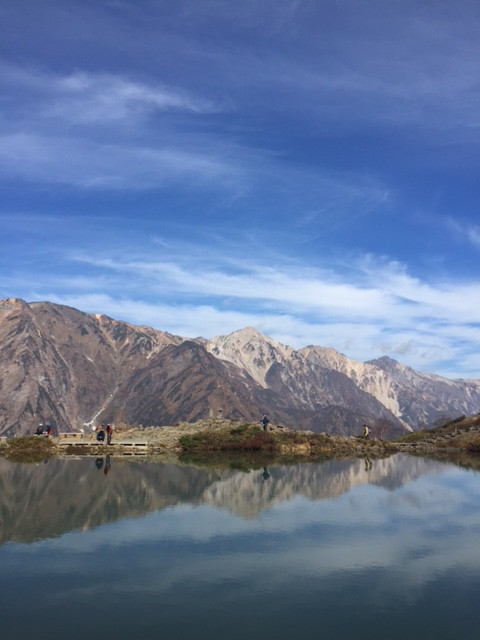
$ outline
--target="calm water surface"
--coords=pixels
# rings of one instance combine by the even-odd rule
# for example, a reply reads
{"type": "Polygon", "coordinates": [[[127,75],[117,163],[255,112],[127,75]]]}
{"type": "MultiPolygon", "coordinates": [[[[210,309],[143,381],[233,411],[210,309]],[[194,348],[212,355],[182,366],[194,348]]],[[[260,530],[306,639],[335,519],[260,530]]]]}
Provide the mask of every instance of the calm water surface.
{"type": "Polygon", "coordinates": [[[0,459],[0,559],[1,631],[3,639],[158,638],[203,639],[288,638],[453,639],[478,637],[480,598],[480,475],[452,464],[397,455],[383,461],[358,460],[266,468],[252,471],[218,471],[184,466],[109,459],[53,460],[41,465],[17,465],[0,459]]]}

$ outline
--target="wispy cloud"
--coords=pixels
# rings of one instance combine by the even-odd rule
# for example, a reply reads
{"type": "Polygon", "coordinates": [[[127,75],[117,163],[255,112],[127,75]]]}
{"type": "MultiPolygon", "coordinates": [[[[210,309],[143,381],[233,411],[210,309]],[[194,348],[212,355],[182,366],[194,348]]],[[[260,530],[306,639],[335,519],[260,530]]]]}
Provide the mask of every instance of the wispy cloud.
{"type": "Polygon", "coordinates": [[[238,145],[193,132],[177,135],[175,126],[171,121],[157,120],[153,128],[145,122],[145,116],[172,112],[187,113],[193,117],[218,111],[218,107],[181,89],[133,81],[129,77],[102,73],[77,72],[63,76],[30,71],[2,64],[0,72],[6,87],[2,108],[8,116],[1,124],[0,169],[4,176],[49,184],[63,184],[86,188],[119,189],[142,189],[162,186],[174,180],[214,183],[236,191],[242,181],[241,150],[238,145]]]}
{"type": "Polygon", "coordinates": [[[442,222],[450,232],[452,232],[459,241],[464,243],[466,242],[478,249],[480,249],[480,227],[476,224],[472,224],[472,222],[467,220],[450,216],[445,216],[442,220],[442,222]]]}
{"type": "Polygon", "coordinates": [[[139,117],[153,112],[182,111],[197,113],[216,113],[221,107],[210,101],[193,95],[179,87],[170,87],[154,81],[149,82],[134,80],[125,75],[97,72],[76,71],[66,75],[56,75],[39,70],[32,70],[2,64],[0,68],[0,76],[5,86],[6,106],[9,106],[8,97],[10,93],[22,98],[23,105],[35,100],[36,108],[31,114],[31,118],[51,117],[76,124],[105,123],[139,117]]]}
{"type": "Polygon", "coordinates": [[[80,139],[30,134],[14,134],[0,137],[0,169],[5,176],[50,184],[61,184],[90,189],[144,189],[159,188],[172,182],[192,180],[191,186],[202,184],[215,188],[232,190],[241,189],[242,171],[240,166],[236,167],[233,161],[229,164],[221,156],[205,153],[199,148],[162,147],[158,148],[110,143],[106,144],[80,139]]]}
{"type": "Polygon", "coordinates": [[[107,122],[111,120],[121,120],[155,111],[183,110],[195,113],[209,113],[219,110],[212,103],[188,95],[186,91],[136,82],[124,77],[107,74],[95,74],[83,72],[77,72],[69,76],[54,79],[50,84],[50,92],[53,86],[56,94],[51,99],[51,104],[45,107],[44,114],[79,123],[86,122],[107,122]]]}
{"type": "Polygon", "coordinates": [[[173,182],[180,183],[187,189],[212,189],[227,192],[233,197],[265,193],[261,198],[268,207],[288,207],[299,224],[322,221],[331,226],[342,226],[347,218],[358,217],[390,205],[392,194],[387,184],[370,174],[338,171],[325,167],[296,166],[286,155],[248,141],[235,130],[223,130],[214,119],[225,108],[217,102],[178,87],[135,81],[125,75],[77,71],[63,76],[4,64],[0,66],[0,76],[6,87],[2,105],[6,117],[0,123],[0,170],[5,177],[47,185],[66,185],[81,189],[124,190],[161,189],[173,182]],[[174,114],[187,118],[176,121],[174,114]],[[208,118],[208,128],[202,118],[208,118]]]}
{"type": "Polygon", "coordinates": [[[410,275],[404,265],[384,260],[375,260],[371,255],[360,259],[355,270],[351,269],[348,275],[332,269],[324,270],[294,266],[268,266],[259,260],[238,262],[236,274],[222,269],[206,270],[190,256],[188,267],[180,262],[130,260],[126,258],[120,261],[86,256],[77,258],[87,264],[149,281],[151,287],[159,286],[164,291],[180,291],[197,296],[224,296],[248,300],[260,300],[267,304],[286,306],[300,310],[314,310],[334,316],[347,313],[353,317],[387,319],[394,323],[415,320],[419,322],[422,316],[450,322],[460,318],[464,322],[480,322],[480,310],[476,302],[480,295],[480,282],[426,282],[410,275]]]}
{"type": "Polygon", "coordinates": [[[467,236],[470,241],[476,248],[480,249],[480,227],[476,226],[471,226],[468,228],[468,232],[467,236]]]}

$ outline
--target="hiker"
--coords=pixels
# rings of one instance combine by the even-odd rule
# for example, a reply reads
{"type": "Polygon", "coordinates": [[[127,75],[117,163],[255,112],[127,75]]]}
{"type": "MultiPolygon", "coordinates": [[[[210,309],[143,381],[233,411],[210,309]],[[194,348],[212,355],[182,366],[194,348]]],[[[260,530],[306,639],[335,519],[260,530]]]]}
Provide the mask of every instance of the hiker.
{"type": "Polygon", "coordinates": [[[265,414],[260,421],[263,426],[263,431],[267,431],[268,429],[268,425],[270,421],[267,415],[265,414]]]}
{"type": "Polygon", "coordinates": [[[370,429],[368,425],[366,424],[364,424],[363,427],[363,435],[364,439],[368,439],[370,433],[370,429]]]}
{"type": "Polygon", "coordinates": [[[100,427],[97,428],[97,432],[96,439],[98,442],[104,442],[105,438],[105,428],[103,424],[101,424],[100,427]]]}
{"type": "Polygon", "coordinates": [[[106,430],[107,438],[107,445],[111,445],[112,438],[113,434],[113,427],[111,424],[107,424],[106,430]]]}

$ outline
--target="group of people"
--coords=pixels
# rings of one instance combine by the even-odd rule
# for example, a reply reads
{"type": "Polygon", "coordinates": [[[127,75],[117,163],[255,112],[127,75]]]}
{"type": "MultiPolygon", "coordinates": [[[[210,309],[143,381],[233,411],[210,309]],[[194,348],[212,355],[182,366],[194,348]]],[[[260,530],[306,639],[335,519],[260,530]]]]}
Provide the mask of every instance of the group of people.
{"type": "Polygon", "coordinates": [[[34,435],[38,435],[36,436],[42,435],[48,437],[53,435],[54,433],[53,427],[48,423],[46,424],[40,423],[36,430],[34,435]]]}
{"type": "Polygon", "coordinates": [[[96,428],[97,435],[96,433],[96,440],[99,442],[105,442],[105,438],[108,446],[112,443],[113,431],[113,425],[109,423],[105,426],[103,423],[96,428]]]}

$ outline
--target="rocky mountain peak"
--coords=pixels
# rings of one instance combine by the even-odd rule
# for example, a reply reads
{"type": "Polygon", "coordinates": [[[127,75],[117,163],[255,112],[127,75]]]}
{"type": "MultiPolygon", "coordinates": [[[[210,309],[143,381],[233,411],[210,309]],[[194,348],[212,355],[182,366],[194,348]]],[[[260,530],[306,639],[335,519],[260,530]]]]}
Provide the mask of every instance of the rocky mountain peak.
{"type": "Polygon", "coordinates": [[[208,341],[206,347],[209,352],[221,359],[235,364],[246,372],[259,384],[263,387],[267,387],[266,377],[271,366],[288,358],[294,353],[293,349],[284,345],[269,337],[265,336],[253,327],[247,327],[225,336],[216,337],[208,341]]]}
{"type": "Polygon", "coordinates": [[[327,368],[335,368],[337,371],[348,366],[348,363],[354,363],[354,361],[347,358],[345,355],[330,347],[325,347],[310,345],[301,349],[300,352],[304,357],[320,366],[324,366],[327,368]]]}
{"type": "Polygon", "coordinates": [[[381,356],[383,357],[368,361],[366,364],[379,369],[383,371],[398,383],[413,383],[414,381],[419,382],[424,379],[430,378],[429,374],[420,374],[411,368],[388,356],[381,356]]]}
{"type": "Polygon", "coordinates": [[[388,356],[383,356],[378,358],[370,360],[366,363],[371,364],[376,366],[385,370],[394,370],[398,368],[399,363],[394,359],[388,356]]]}
{"type": "Polygon", "coordinates": [[[7,309],[10,309],[16,307],[20,307],[27,308],[28,306],[26,302],[21,299],[17,298],[9,298],[1,300],[0,301],[0,307],[7,309]]]}

